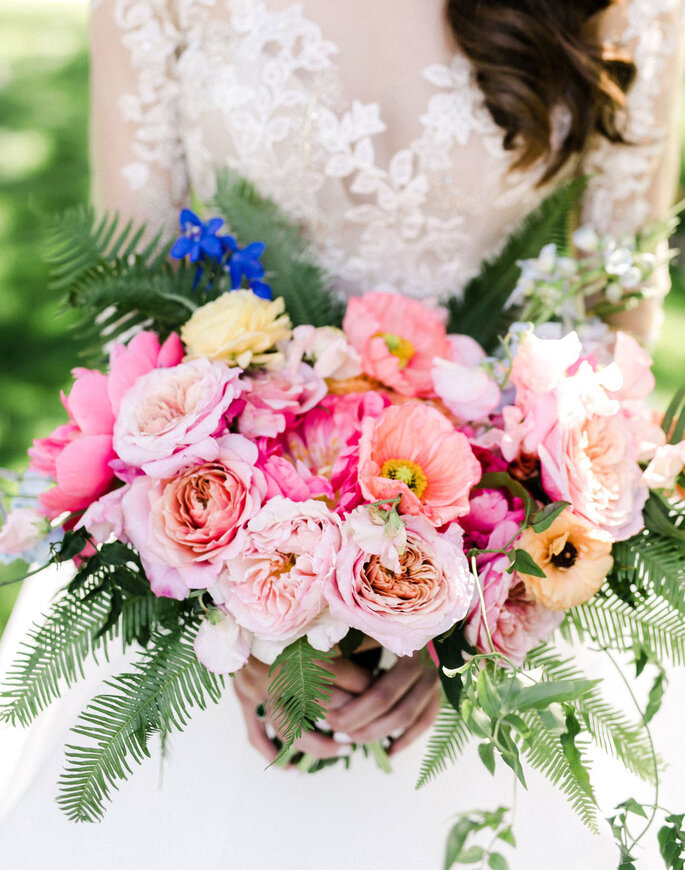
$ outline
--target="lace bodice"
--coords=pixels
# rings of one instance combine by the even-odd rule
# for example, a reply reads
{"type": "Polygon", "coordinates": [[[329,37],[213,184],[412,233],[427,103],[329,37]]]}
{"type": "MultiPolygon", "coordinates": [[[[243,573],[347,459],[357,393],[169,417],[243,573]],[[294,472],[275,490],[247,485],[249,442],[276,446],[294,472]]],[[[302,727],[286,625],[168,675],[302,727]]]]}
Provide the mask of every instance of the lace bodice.
{"type": "MultiPolygon", "coordinates": [[[[501,132],[488,113],[468,59],[453,46],[443,18],[443,0],[301,0],[98,0],[93,9],[94,156],[100,203],[138,218],[170,224],[192,190],[203,202],[211,198],[217,168],[228,166],[247,176],[305,224],[318,257],[344,293],[393,288],[421,299],[457,291],[518,223],[551,189],[536,186],[544,167],[512,172],[513,155],[503,149],[501,132]]],[[[630,146],[612,145],[598,137],[589,142],[586,154],[563,171],[593,173],[584,213],[601,231],[628,232],[665,208],[672,189],[674,160],[669,138],[678,91],[677,58],[683,20],[683,0],[629,0],[602,23],[609,36],[630,46],[639,74],[628,98],[626,128],[630,146]]],[[[561,110],[553,118],[554,136],[563,138],[567,119],[561,110]]]]}

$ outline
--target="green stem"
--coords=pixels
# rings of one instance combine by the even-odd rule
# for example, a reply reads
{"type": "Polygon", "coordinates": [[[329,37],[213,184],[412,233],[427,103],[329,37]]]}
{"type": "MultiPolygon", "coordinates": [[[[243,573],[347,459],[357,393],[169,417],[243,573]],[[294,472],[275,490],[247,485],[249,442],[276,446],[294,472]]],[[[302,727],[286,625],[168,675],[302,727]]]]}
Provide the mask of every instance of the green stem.
{"type": "Polygon", "coordinates": [[[367,749],[374,759],[379,768],[385,773],[392,774],[392,769],[387,751],[384,748],[379,741],[375,741],[365,744],[367,749]]]}
{"type": "Polygon", "coordinates": [[[655,792],[651,815],[646,825],[637,838],[634,838],[632,844],[628,847],[628,851],[632,851],[649,830],[654,822],[658,810],[660,785],[659,776],[658,761],[650,728],[645,715],[631,687],[620,666],[608,649],[602,647],[602,650],[607,656],[618,673],[626,688],[637,710],[640,717],[648,739],[654,771],[655,783],[655,792]]]}
{"type": "Polygon", "coordinates": [[[39,573],[48,567],[53,564],[51,561],[17,578],[11,580],[0,582],[0,587],[8,586],[22,581],[34,575],[39,573]]]}
{"type": "Polygon", "coordinates": [[[158,294],[164,299],[175,302],[187,308],[192,314],[197,310],[198,306],[190,300],[177,294],[167,293],[158,294]]]}
{"type": "Polygon", "coordinates": [[[486,631],[491,653],[496,653],[487,617],[486,606],[485,604],[483,590],[481,585],[475,556],[471,556],[471,567],[477,588],[482,614],[482,618],[486,631]]]}

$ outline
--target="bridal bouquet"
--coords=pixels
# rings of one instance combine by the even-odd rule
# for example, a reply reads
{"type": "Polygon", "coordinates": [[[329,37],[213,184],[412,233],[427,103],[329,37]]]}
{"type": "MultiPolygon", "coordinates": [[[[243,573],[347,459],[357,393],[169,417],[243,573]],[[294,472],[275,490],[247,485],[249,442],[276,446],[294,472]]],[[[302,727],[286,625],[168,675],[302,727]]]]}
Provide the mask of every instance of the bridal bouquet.
{"type": "MultiPolygon", "coordinates": [[[[419,779],[422,785],[452,762],[470,736],[490,772],[500,757],[525,786],[524,759],[561,787],[589,827],[595,828],[597,807],[585,757],[588,737],[647,781],[658,782],[659,763],[647,728],[665,686],[662,661],[685,662],[684,392],[661,417],[645,404],[654,388],[649,356],[633,339],[586,314],[586,296],[599,312],[641,299],[657,261],[653,240],[606,240],[584,228],[565,244],[558,230],[568,218],[570,190],[556,194],[467,289],[466,301],[430,306],[390,293],[368,293],[343,305],[328,291],[324,274],[308,260],[297,226],[246,185],[223,180],[217,201],[236,236],[223,231],[223,218],[204,221],[187,209],[180,216],[181,236],[171,246],[85,212],[71,215],[55,229],[51,252],[56,280],[108,350],[105,368],[77,368],[64,405],[68,421],[30,448],[30,473],[17,481],[16,502],[0,532],[0,550],[12,557],[75,562],[76,572],[43,624],[34,629],[6,680],[2,718],[25,726],[115,638],[141,647],[139,661],[87,706],[74,730],[86,742],[70,747],[59,802],[73,820],[98,820],[113,787],[147,754],[150,735],[182,728],[192,707],[206,707],[251,655],[272,666],[270,712],[284,760],[298,759],[292,744],[323,719],[333,677],[324,665],[336,655],[352,655],[366,636],[400,657],[424,651],[439,671],[445,699],[419,779]],[[550,645],[555,631],[572,644],[633,653],[637,673],[650,665],[658,676],[637,724],[602,700],[599,686],[550,645]],[[490,300],[488,324],[468,312],[475,297],[490,300]],[[241,248],[236,238],[261,238],[241,248]]],[[[447,866],[481,860],[496,868],[507,866],[501,853],[466,843],[471,834],[490,827],[499,843],[512,841],[504,809],[460,818],[449,839],[447,866]]],[[[647,812],[631,798],[611,818],[624,869],[634,865],[628,819],[647,812]]],[[[676,868],[683,844],[682,816],[670,815],[658,834],[667,866],[676,868]]]]}

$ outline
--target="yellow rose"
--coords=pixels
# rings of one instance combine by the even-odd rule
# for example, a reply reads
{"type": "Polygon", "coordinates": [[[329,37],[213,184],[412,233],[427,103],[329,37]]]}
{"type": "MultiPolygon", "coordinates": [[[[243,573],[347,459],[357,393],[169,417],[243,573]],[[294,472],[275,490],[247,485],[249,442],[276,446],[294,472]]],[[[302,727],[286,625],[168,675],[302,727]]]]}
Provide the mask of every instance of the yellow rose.
{"type": "Polygon", "coordinates": [[[537,533],[531,528],[524,529],[517,545],[529,554],[547,576],[542,578],[524,574],[520,575],[530,596],[537,602],[550,610],[564,610],[583,603],[596,594],[614,564],[611,554],[612,542],[608,535],[572,513],[567,509],[556,519],[545,532],[537,533]]]}
{"type": "Polygon", "coordinates": [[[270,301],[259,298],[252,291],[243,289],[225,293],[213,301],[197,309],[181,330],[181,338],[187,350],[186,360],[202,357],[245,368],[251,364],[258,365],[273,362],[275,357],[274,348],[277,342],[289,338],[291,333],[291,321],[284,311],[284,300],[280,298],[270,301]]]}

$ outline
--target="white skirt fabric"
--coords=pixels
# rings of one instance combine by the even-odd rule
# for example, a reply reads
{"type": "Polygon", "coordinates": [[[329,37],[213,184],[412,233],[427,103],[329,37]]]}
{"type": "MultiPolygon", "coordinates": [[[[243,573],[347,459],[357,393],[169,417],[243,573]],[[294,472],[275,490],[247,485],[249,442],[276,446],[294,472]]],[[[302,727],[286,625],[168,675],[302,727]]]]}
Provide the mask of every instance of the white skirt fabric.
{"type": "MultiPolygon", "coordinates": [[[[80,740],[69,732],[87,701],[100,690],[102,680],[125,669],[127,658],[113,651],[109,664],[89,668],[86,679],[70,690],[27,730],[0,729],[0,866],[5,870],[120,870],[129,867],[151,870],[243,870],[350,870],[441,870],[446,839],[453,817],[460,811],[512,806],[514,776],[502,763],[491,778],[470,746],[456,765],[418,793],[414,787],[427,738],[419,741],[393,761],[393,774],[384,774],[369,760],[354,757],[350,772],[339,766],[311,775],[265,767],[264,761],[247,742],[241,714],[230,686],[219,704],[195,715],[185,731],[170,738],[164,762],[158,749],[117,792],[101,824],[75,824],[64,818],[55,801],[66,743],[80,740]]],[[[527,771],[529,790],[517,789],[515,830],[518,848],[502,847],[513,870],[607,870],[617,865],[617,852],[604,822],[597,837],[580,824],[565,799],[533,771],[527,771]]],[[[667,699],[653,726],[658,749],[671,765],[664,775],[659,803],[678,813],[685,811],[685,754],[682,747],[685,675],[673,672],[667,699]]],[[[26,630],[67,577],[52,568],[26,582],[0,647],[0,673],[6,670],[26,630]]],[[[615,804],[629,796],[648,802],[654,790],[630,777],[614,761],[598,756],[592,771],[604,817],[615,804]]],[[[609,696],[628,707],[625,691],[602,659],[594,657],[585,662],[589,675],[606,677],[609,696]]],[[[653,870],[661,866],[654,829],[640,846],[638,868],[653,870]]],[[[648,683],[637,685],[643,695],[648,683]]]]}

